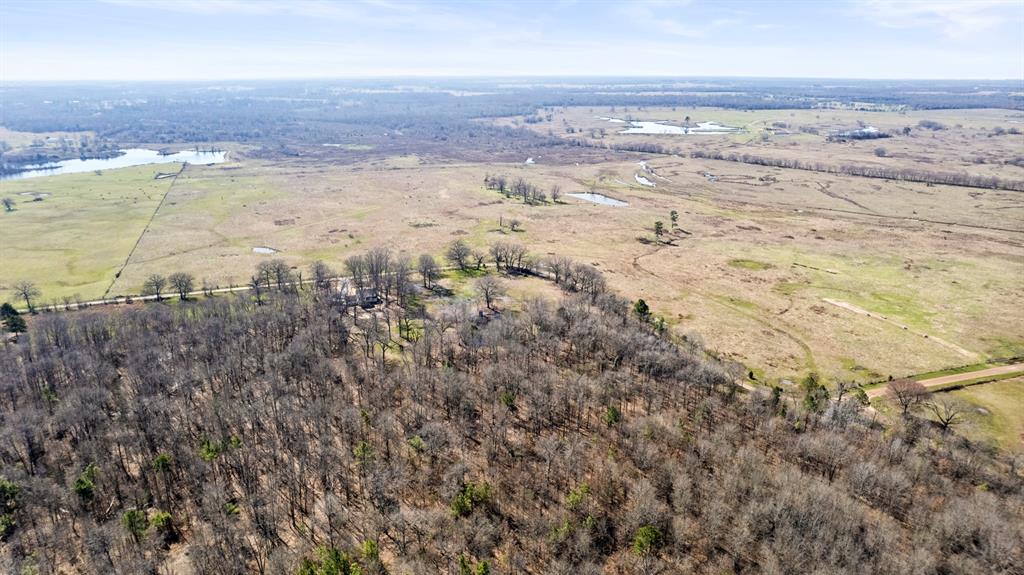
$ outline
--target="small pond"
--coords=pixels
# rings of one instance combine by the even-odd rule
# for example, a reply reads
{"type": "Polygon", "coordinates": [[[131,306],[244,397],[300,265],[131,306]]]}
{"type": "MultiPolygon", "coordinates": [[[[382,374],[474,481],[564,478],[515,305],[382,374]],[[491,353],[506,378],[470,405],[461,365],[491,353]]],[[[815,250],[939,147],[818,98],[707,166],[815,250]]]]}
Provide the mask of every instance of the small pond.
{"type": "Polygon", "coordinates": [[[596,193],[569,193],[568,196],[603,205],[618,207],[629,206],[628,202],[623,201],[612,198],[596,193]]]}
{"type": "MultiPolygon", "coordinates": [[[[668,124],[662,121],[629,121],[629,127],[618,132],[622,134],[678,135],[726,134],[742,132],[741,128],[722,125],[715,122],[699,122],[694,126],[680,126],[668,124]]],[[[612,118],[600,118],[611,122],[626,123],[626,121],[612,118]]]]}
{"type": "Polygon", "coordinates": [[[655,187],[656,185],[654,182],[645,177],[635,173],[634,178],[635,180],[642,185],[651,187],[655,187]]]}

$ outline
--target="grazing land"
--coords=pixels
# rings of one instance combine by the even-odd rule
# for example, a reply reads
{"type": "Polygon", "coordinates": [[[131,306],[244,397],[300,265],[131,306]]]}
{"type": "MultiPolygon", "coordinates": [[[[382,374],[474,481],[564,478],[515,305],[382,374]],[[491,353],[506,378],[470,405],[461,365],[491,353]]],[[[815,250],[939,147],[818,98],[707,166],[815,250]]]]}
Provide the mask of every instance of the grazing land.
{"type": "Polygon", "coordinates": [[[959,432],[975,441],[990,442],[1000,448],[1017,453],[1024,453],[1024,412],[1019,407],[1024,401],[1024,377],[1015,377],[981,385],[967,387],[948,392],[952,396],[969,404],[972,410],[959,432]]]}
{"type": "MultiPolygon", "coordinates": [[[[1019,192],[882,180],[701,158],[579,147],[537,153],[533,164],[481,162],[404,154],[364,158],[365,149],[324,148],[314,157],[263,159],[250,148],[237,150],[226,165],[190,166],[174,179],[153,180],[154,173],[175,168],[151,167],[2,183],[5,196],[46,189],[51,196],[40,202],[19,202],[16,211],[4,215],[5,284],[31,274],[49,299],[77,294],[84,299],[138,293],[150,274],[185,270],[214,286],[243,285],[260,259],[279,257],[298,268],[318,259],[338,262],[376,240],[407,253],[440,252],[456,237],[478,246],[501,237],[514,237],[540,254],[563,253],[600,266],[617,289],[646,299],[677,333],[699,336],[713,352],[745,364],[759,382],[776,383],[816,371],[828,378],[869,382],[1024,353],[1024,335],[1014,321],[1024,300],[1024,207],[1019,192]],[[557,185],[566,193],[595,191],[629,203],[627,207],[602,206],[563,195],[559,201],[533,206],[483,187],[484,176],[497,174],[524,179],[545,190],[557,185]],[[654,236],[654,221],[668,222],[671,210],[680,215],[661,242],[654,236]],[[498,224],[511,218],[523,222],[516,232],[498,224]],[[653,188],[634,178],[646,174],[653,188]]],[[[934,116],[948,128],[911,137],[902,147],[931,155],[949,153],[954,142],[978,142],[979,152],[1005,159],[1011,137],[979,137],[1018,112],[990,110],[952,111],[902,113],[819,110],[742,112],[700,108],[644,111],[642,117],[663,119],[686,115],[744,127],[746,134],[674,136],[675,146],[753,146],[798,155],[844,150],[850,161],[867,160],[856,147],[877,143],[832,144],[819,135],[796,146],[752,136],[776,118],[825,131],[859,121],[887,129],[934,116]]],[[[583,131],[600,121],[590,109],[561,109],[549,122],[527,126],[578,124],[583,131]]],[[[984,163],[980,168],[1006,179],[1024,178],[1024,168],[984,163]]],[[[666,136],[608,136],[613,146],[630,139],[666,136]]]]}
{"type": "MultiPolygon", "coordinates": [[[[174,181],[154,178],[159,171],[177,172],[181,165],[170,164],[118,169],[99,173],[72,174],[0,183],[2,195],[15,199],[14,211],[0,214],[0,258],[3,262],[2,281],[8,289],[14,281],[26,278],[34,280],[46,296],[52,299],[77,296],[86,299],[100,298],[111,284],[174,181]]],[[[10,291],[5,291],[3,299],[14,299],[10,291]]]]}

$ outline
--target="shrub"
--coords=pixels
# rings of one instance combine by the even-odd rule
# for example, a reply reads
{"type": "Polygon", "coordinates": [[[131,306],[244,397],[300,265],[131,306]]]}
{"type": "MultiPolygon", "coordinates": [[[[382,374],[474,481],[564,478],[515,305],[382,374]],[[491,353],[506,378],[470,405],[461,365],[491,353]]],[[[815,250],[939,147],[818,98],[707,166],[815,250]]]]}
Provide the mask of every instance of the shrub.
{"type": "Polygon", "coordinates": [[[98,469],[95,464],[90,463],[80,474],[74,483],[73,490],[80,498],[87,501],[93,499],[95,488],[95,480],[98,469]]]}
{"type": "Polygon", "coordinates": [[[664,537],[662,533],[658,528],[651,525],[644,525],[638,529],[633,539],[632,549],[635,554],[643,556],[649,555],[657,551],[663,544],[664,537]]]}
{"type": "Polygon", "coordinates": [[[485,482],[478,485],[471,482],[465,485],[459,493],[455,495],[450,505],[450,510],[453,516],[458,517],[464,517],[469,515],[480,505],[485,503],[489,500],[491,493],[491,488],[489,484],[485,482]]]}
{"type": "Polygon", "coordinates": [[[614,406],[608,406],[606,410],[603,418],[605,423],[609,428],[621,421],[621,412],[614,406]]]}

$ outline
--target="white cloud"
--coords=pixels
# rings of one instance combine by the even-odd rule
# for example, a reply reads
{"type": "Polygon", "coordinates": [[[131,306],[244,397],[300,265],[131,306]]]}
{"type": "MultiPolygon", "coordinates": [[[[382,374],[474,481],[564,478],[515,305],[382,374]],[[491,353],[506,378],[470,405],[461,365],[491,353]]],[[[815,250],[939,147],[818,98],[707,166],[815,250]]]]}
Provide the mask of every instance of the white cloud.
{"type": "Polygon", "coordinates": [[[426,29],[443,29],[453,31],[466,31],[492,25],[478,18],[468,17],[463,11],[451,10],[431,5],[408,2],[394,2],[386,0],[149,0],[101,0],[102,3],[139,9],[160,10],[204,16],[288,16],[312,19],[356,23],[365,26],[389,28],[426,29]]]}
{"type": "Polygon", "coordinates": [[[619,6],[616,12],[635,26],[643,29],[660,32],[672,36],[688,38],[699,38],[705,36],[699,22],[691,24],[686,18],[686,14],[680,11],[691,3],[685,0],[677,1],[654,1],[626,3],[619,6]]]}
{"type": "Polygon", "coordinates": [[[887,0],[862,0],[857,3],[857,11],[864,17],[881,26],[898,29],[924,27],[936,29],[947,37],[959,39],[978,34],[999,26],[1007,22],[1020,21],[1024,11],[1020,2],[1015,0],[955,0],[951,1],[887,0]]]}

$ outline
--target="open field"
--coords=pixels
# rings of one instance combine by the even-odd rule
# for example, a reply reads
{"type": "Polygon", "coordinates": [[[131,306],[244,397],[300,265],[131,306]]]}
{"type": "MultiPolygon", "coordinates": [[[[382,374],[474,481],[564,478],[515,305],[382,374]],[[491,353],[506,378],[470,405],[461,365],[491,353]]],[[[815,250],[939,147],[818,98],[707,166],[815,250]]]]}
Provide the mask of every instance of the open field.
{"type": "Polygon", "coordinates": [[[1016,453],[1024,453],[1024,410],[1019,408],[1024,402],[1024,377],[1018,377],[981,385],[968,387],[948,392],[952,396],[964,401],[971,405],[973,409],[965,424],[959,428],[958,432],[972,439],[980,440],[991,439],[999,446],[1016,453]]]}
{"type": "Polygon", "coordinates": [[[600,146],[660,145],[669,150],[684,154],[700,150],[783,158],[837,166],[846,164],[897,169],[911,167],[931,171],[959,172],[1024,181],[1023,148],[1024,112],[1009,110],[922,110],[895,112],[815,109],[809,110],[758,110],[748,111],[712,108],[625,108],[578,107],[553,109],[550,121],[526,124],[521,117],[498,120],[501,125],[523,126],[543,134],[600,146]],[[619,133],[628,124],[609,122],[608,117],[629,120],[662,121],[683,126],[688,117],[690,125],[707,121],[742,129],[738,134],[640,135],[619,133]],[[830,133],[857,129],[863,125],[896,134],[891,138],[827,142],[830,133]],[[938,123],[944,128],[936,130],[919,127],[921,121],[938,123]],[[878,148],[884,148],[884,157],[875,153],[878,148]]]}
{"type": "Polygon", "coordinates": [[[154,180],[156,172],[178,171],[180,165],[161,164],[93,173],[73,174],[26,180],[0,181],[0,196],[13,198],[16,202],[14,211],[0,214],[0,259],[3,263],[0,272],[0,298],[11,299],[10,285],[21,278],[36,281],[47,300],[76,295],[89,299],[102,296],[174,180],[168,179],[154,180]]]}
{"type": "Polygon", "coordinates": [[[0,126],[0,141],[5,142],[13,150],[19,150],[25,148],[30,148],[34,144],[41,148],[52,147],[59,147],[59,140],[77,140],[83,137],[92,138],[95,134],[88,132],[41,132],[43,133],[18,131],[13,130],[0,126]]]}
{"type": "MultiPolygon", "coordinates": [[[[426,251],[440,256],[445,245],[459,237],[480,248],[504,238],[525,243],[536,257],[560,253],[600,267],[618,292],[646,299],[677,333],[699,336],[716,353],[745,364],[762,383],[792,380],[809,371],[863,383],[1024,354],[1020,309],[1024,306],[1024,203],[1016,192],[887,181],[720,161],[608,150],[555,148],[537,155],[534,164],[487,164],[408,155],[334,161],[320,157],[261,159],[241,151],[226,165],[188,167],[176,180],[152,180],[156,167],[3,184],[4,195],[45,188],[55,195],[5,215],[3,285],[30,276],[44,290],[44,300],[78,292],[84,298],[137,293],[148,274],[187,271],[215,286],[242,285],[258,262],[277,256],[300,269],[319,258],[340,269],[345,256],[382,244],[414,256],[426,251]],[[485,174],[522,177],[544,189],[558,183],[565,193],[595,191],[630,203],[628,207],[607,207],[564,196],[563,201],[533,207],[482,187],[485,174]],[[652,229],[658,219],[670,230],[664,242],[657,242],[652,229]],[[145,234],[140,233],[164,191],[168,194],[145,234]],[[523,229],[513,233],[498,220],[520,219],[523,229]],[[678,230],[670,228],[669,211],[679,212],[678,230]],[[253,247],[273,248],[274,254],[254,253],[253,247]],[[656,185],[640,185],[637,175],[656,185]]],[[[821,111],[725,112],[714,110],[692,117],[746,125],[792,113],[793,122],[811,121],[815,115],[865,113],[821,111]]],[[[990,128],[992,111],[964,111],[962,125],[990,128]]],[[[876,113],[876,126],[915,121],[916,116],[876,113]]],[[[686,141],[727,141],[739,135],[678,137],[686,141]]],[[[954,126],[954,111],[927,114],[954,126]]],[[[567,117],[593,118],[591,113],[569,109],[567,117]]]]}

